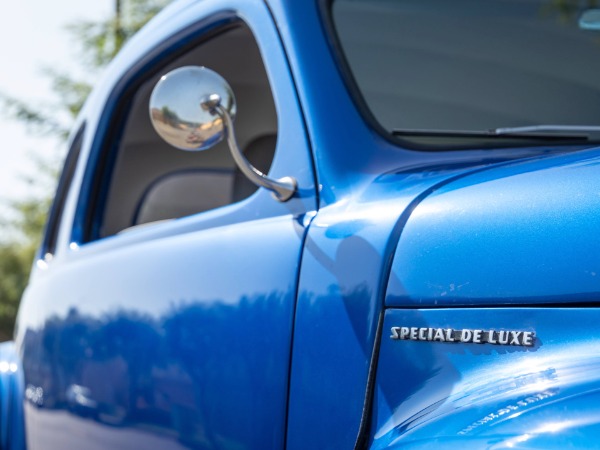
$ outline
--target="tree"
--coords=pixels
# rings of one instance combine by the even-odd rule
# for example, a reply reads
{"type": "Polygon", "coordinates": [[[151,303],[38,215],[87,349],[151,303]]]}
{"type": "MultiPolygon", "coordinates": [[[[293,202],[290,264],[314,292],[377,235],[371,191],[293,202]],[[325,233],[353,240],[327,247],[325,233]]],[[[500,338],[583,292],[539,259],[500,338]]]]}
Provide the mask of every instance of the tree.
{"type": "MultiPolygon", "coordinates": [[[[75,79],[71,74],[49,69],[45,72],[52,82],[52,88],[60,102],[46,109],[31,105],[17,98],[0,94],[0,101],[9,117],[22,123],[32,132],[41,135],[57,136],[64,141],[68,135],[72,122],[79,112],[92,88],[88,80],[96,79],[99,73],[115,56],[127,40],[171,0],[115,0],[114,15],[102,21],[87,21],[68,25],[67,31],[79,45],[79,56],[85,76],[75,79]]],[[[49,195],[12,201],[9,206],[9,217],[0,218],[0,227],[3,238],[0,242],[0,341],[10,339],[13,333],[14,322],[21,296],[26,285],[35,253],[39,245],[46,218],[52,199],[49,195]]],[[[54,183],[58,172],[56,165],[41,158],[37,163],[40,173],[48,182],[51,187],[54,183]]],[[[54,191],[50,187],[46,192],[54,191]]]]}
{"type": "Polygon", "coordinates": [[[51,197],[40,199],[33,198],[12,202],[12,207],[15,217],[7,223],[1,224],[9,238],[0,242],[0,342],[11,338],[13,331],[14,323],[20,299],[27,282],[31,266],[39,243],[39,239],[46,219],[46,214],[50,205],[51,197]]]}
{"type": "Polygon", "coordinates": [[[85,75],[77,80],[70,74],[47,68],[45,73],[51,80],[52,88],[61,102],[48,108],[34,107],[19,99],[0,94],[0,98],[9,116],[21,122],[38,135],[56,135],[64,139],[67,137],[72,121],[78,114],[92,88],[88,80],[97,78],[98,74],[116,55],[128,39],[132,36],[167,4],[171,0],[115,0],[115,8],[114,15],[103,21],[85,21],[67,25],[67,31],[79,45],[77,56],[85,75]],[[62,121],[56,117],[67,117],[66,121],[62,121]]]}

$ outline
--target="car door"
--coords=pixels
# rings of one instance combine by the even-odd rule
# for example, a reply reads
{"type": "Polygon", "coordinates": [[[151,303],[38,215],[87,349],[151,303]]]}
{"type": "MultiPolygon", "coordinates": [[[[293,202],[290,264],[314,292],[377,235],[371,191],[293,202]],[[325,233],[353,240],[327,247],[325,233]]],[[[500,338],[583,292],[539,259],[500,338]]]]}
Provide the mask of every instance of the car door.
{"type": "Polygon", "coordinates": [[[22,354],[27,401],[25,407],[26,437],[30,448],[280,448],[284,445],[291,343],[299,265],[306,227],[315,207],[315,188],[308,144],[296,95],[275,25],[263,1],[236,1],[184,3],[170,9],[119,54],[104,82],[93,93],[80,120],[86,127],[74,144],[82,153],[65,173],[42,250],[19,313],[17,343],[22,354]],[[235,129],[249,159],[273,177],[294,176],[299,191],[287,202],[278,202],[267,190],[249,187],[230,161],[225,144],[201,154],[181,153],[158,142],[149,125],[147,101],[152,86],[167,70],[189,64],[210,66],[230,82],[239,103],[235,129]]]}

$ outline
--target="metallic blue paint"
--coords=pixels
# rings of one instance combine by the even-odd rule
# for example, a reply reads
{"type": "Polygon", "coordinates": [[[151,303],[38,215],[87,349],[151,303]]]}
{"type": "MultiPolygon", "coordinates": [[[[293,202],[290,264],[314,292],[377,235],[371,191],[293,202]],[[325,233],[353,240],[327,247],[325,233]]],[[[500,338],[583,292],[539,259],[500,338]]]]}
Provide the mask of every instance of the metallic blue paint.
{"type": "Polygon", "coordinates": [[[170,20],[159,19],[128,45],[111,66],[108,75],[89,100],[80,120],[87,122],[81,161],[75,176],[75,188],[68,199],[55,258],[49,263],[38,264],[21,306],[17,343],[22,354],[26,383],[44,396],[26,402],[26,428],[29,448],[123,448],[279,448],[284,447],[291,339],[301,251],[308,221],[304,216],[316,208],[314,177],[304,125],[282,47],[267,7],[260,1],[199,2],[171,10],[170,20]],[[243,18],[254,32],[272,84],[277,112],[280,145],[270,171],[271,176],[295,176],[301,189],[297,197],[285,203],[276,202],[264,189],[244,201],[215,210],[87,243],[82,242],[81,222],[90,194],[89,173],[93,173],[110,121],[124,79],[135,79],[137,70],[145,70],[147,57],[156,46],[203,17],[195,38],[227,19],[243,18]],[[75,218],[73,232],[68,224],[75,218]]]}
{"type": "Polygon", "coordinates": [[[550,157],[539,157],[507,164],[464,177],[437,190],[416,208],[405,226],[394,260],[387,304],[391,306],[424,305],[551,303],[559,304],[598,302],[600,298],[600,241],[597,236],[600,225],[600,149],[550,157]]]}
{"type": "Polygon", "coordinates": [[[394,171],[377,177],[365,191],[355,197],[321,209],[311,224],[305,246],[301,271],[294,340],[288,436],[288,448],[351,448],[357,438],[365,400],[365,392],[378,321],[391,260],[398,237],[413,205],[438,185],[446,182],[468,168],[462,167],[455,172],[451,170],[416,173],[398,173],[394,171]],[[306,414],[314,410],[324,411],[322,415],[306,414]],[[317,390],[314,382],[319,379],[317,390]]]}
{"type": "Polygon", "coordinates": [[[294,342],[287,446],[291,448],[351,448],[357,440],[366,399],[366,389],[378,317],[381,311],[389,267],[398,237],[413,208],[424,198],[453,176],[507,159],[556,152],[556,148],[430,153],[412,151],[395,146],[369,129],[349,94],[334,58],[317,2],[290,2],[271,2],[290,61],[312,141],[320,193],[320,210],[310,229],[301,271],[294,342]],[[306,411],[323,411],[323,414],[310,414],[306,411]]]}
{"type": "Polygon", "coordinates": [[[55,259],[36,268],[20,309],[17,341],[30,394],[25,405],[28,444],[31,449],[74,448],[353,448],[356,443],[381,448],[410,448],[435,444],[493,448],[503,443],[562,448],[564,442],[587,446],[595,444],[597,369],[595,309],[520,308],[531,303],[597,302],[597,256],[598,150],[559,147],[456,151],[433,153],[404,149],[370,129],[345,84],[321,13],[328,2],[283,0],[176,1],[128,44],[90,98],[77,122],[86,124],[81,157],[65,207],[55,259]],[[301,194],[288,203],[277,203],[264,189],[241,203],[86,244],[82,231],[94,174],[120,94],[152,65],[182,45],[235,18],[243,19],[255,34],[272,84],[279,121],[279,144],[271,175],[297,177],[301,194]],[[390,341],[388,332],[400,319],[430,326],[535,328],[542,344],[534,349],[509,351],[485,346],[390,341]],[[525,401],[524,413],[507,420],[483,420],[514,402],[525,401]],[[521,395],[535,396],[538,381],[557,393],[528,403],[521,395]],[[560,424],[553,435],[535,431],[548,424],[548,415],[560,424]],[[455,309],[399,309],[438,305],[455,309]],[[475,307],[503,304],[515,307],[479,309],[475,307]],[[482,425],[457,434],[482,420],[482,425]]]}
{"type": "Polygon", "coordinates": [[[195,447],[282,448],[284,438],[289,352],[295,293],[295,274],[304,230],[290,215],[233,225],[225,229],[202,230],[153,240],[140,245],[122,236],[119,248],[107,250],[81,248],[63,267],[31,285],[22,310],[29,317],[21,339],[26,383],[43,389],[43,402],[34,406],[31,401],[25,417],[30,448],[101,447],[109,441],[121,445],[138,440],[147,448],[182,445],[195,447]],[[61,422],[63,416],[65,428],[72,430],[67,441],[63,433],[57,434],[51,424],[61,422]],[[90,393],[89,398],[73,395],[82,387],[90,393]],[[131,436],[122,436],[116,426],[132,430],[131,436]],[[267,240],[279,242],[277,248],[263,245],[267,240]],[[73,431],[81,427],[87,431],[80,435],[73,431]],[[54,294],[48,303],[46,293],[54,294]]]}
{"type": "Polygon", "coordinates": [[[25,443],[23,417],[22,396],[24,392],[22,368],[13,342],[0,343],[0,448],[4,450],[21,450],[25,448],[25,443]]]}
{"type": "Polygon", "coordinates": [[[596,447],[597,441],[591,440],[600,430],[600,418],[597,407],[600,382],[597,324],[600,319],[600,312],[595,308],[472,308],[468,309],[389,309],[385,315],[379,359],[374,407],[371,449],[429,448],[433,446],[448,448],[535,448],[596,447]],[[388,338],[391,326],[535,330],[538,343],[532,348],[523,347],[434,342],[396,341],[388,338]]]}

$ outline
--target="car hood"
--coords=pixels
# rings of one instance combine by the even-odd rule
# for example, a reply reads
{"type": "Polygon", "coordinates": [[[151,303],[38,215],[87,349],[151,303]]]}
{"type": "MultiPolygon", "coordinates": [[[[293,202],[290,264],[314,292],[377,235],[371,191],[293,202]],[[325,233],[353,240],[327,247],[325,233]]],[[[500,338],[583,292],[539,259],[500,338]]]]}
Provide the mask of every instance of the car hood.
{"type": "Polygon", "coordinates": [[[540,157],[498,164],[471,172],[440,186],[417,205],[402,230],[394,257],[386,300],[387,306],[420,306],[531,304],[536,303],[555,304],[595,302],[600,296],[600,147],[561,155],[540,157]]]}

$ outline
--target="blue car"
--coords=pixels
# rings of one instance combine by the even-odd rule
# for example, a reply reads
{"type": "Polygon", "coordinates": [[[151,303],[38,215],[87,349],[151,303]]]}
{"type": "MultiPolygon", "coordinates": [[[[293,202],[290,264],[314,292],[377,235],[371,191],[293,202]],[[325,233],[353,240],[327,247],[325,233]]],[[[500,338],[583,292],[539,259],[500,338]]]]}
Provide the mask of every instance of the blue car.
{"type": "Polygon", "coordinates": [[[20,307],[14,342],[0,346],[0,448],[5,449],[423,449],[427,448],[500,449],[600,448],[600,4],[572,0],[180,0],[170,5],[126,45],[88,99],[73,130],[69,152],[39,254],[20,307]]]}

